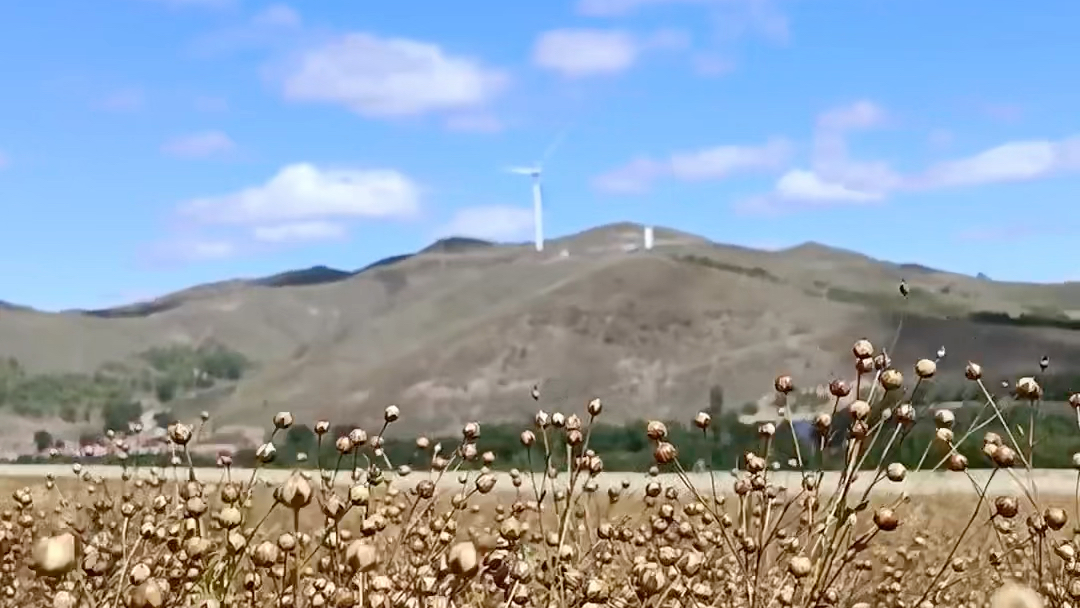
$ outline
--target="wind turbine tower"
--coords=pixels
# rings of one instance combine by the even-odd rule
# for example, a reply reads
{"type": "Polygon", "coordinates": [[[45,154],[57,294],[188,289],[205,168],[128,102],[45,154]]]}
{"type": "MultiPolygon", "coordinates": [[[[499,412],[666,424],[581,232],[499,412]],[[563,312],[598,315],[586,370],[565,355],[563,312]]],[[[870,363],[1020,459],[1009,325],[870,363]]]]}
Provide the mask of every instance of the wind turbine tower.
{"type": "Polygon", "coordinates": [[[508,170],[512,173],[531,176],[532,180],[532,190],[534,221],[534,238],[535,248],[537,252],[542,252],[544,248],[543,219],[543,206],[541,181],[542,169],[540,165],[533,167],[515,167],[508,170]]]}
{"type": "Polygon", "coordinates": [[[513,167],[508,169],[509,172],[521,175],[529,175],[532,179],[532,190],[534,221],[534,242],[536,251],[541,253],[544,249],[543,212],[543,200],[541,180],[544,164],[562,142],[566,135],[568,129],[564,129],[555,138],[545,151],[540,161],[530,167],[513,167]]]}

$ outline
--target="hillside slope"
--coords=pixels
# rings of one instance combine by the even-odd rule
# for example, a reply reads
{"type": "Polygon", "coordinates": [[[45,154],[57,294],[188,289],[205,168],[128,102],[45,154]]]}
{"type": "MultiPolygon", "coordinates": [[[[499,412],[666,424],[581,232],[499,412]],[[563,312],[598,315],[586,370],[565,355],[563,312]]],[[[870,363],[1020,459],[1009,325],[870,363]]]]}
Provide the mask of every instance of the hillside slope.
{"type": "Polygon", "coordinates": [[[322,267],[277,275],[278,280],[229,281],[165,297],[171,305],[139,311],[52,314],[16,309],[0,309],[0,356],[14,356],[28,371],[91,371],[157,345],[217,342],[244,353],[258,364],[214,408],[218,424],[262,425],[262,411],[289,408],[305,419],[321,415],[340,421],[371,422],[388,402],[399,403],[409,430],[449,430],[466,419],[517,420],[535,408],[528,389],[539,383],[547,409],[601,395],[611,404],[604,415],[612,420],[648,416],[687,417],[705,405],[710,385],[722,385],[728,401],[737,405],[769,393],[773,376],[791,372],[803,387],[850,375],[849,346],[862,336],[885,345],[903,316],[903,331],[896,350],[900,361],[931,354],[944,344],[949,350],[945,373],[971,358],[1000,374],[1027,372],[1044,353],[1061,365],[1080,366],[1080,331],[974,323],[964,319],[973,310],[1035,315],[1067,321],[1080,311],[1080,284],[1034,285],[998,283],[912,265],[887,263],[813,243],[774,253],[721,245],[687,234],[657,229],[654,251],[635,250],[641,227],[620,223],[553,241],[542,255],[527,247],[452,241],[350,273],[322,267]],[[896,290],[901,278],[913,289],[906,301],[896,290]]]}

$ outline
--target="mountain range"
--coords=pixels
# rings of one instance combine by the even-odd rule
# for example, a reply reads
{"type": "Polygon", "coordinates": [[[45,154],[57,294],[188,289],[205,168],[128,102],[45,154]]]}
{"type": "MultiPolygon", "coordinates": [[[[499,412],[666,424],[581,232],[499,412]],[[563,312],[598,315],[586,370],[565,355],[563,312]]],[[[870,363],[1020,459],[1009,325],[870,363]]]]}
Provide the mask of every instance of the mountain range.
{"type": "Polygon", "coordinates": [[[1063,366],[1080,366],[1080,283],[1038,284],[996,282],[916,265],[887,262],[812,242],[773,252],[716,243],[691,234],[657,227],[652,251],[640,248],[642,227],[616,223],[550,241],[542,254],[529,246],[450,237],[416,253],[392,257],[353,271],[320,266],[263,277],[200,285],[150,301],[107,309],[50,313],[0,303],[0,357],[15,357],[29,373],[68,372],[91,373],[110,361],[122,361],[155,346],[217,342],[252,358],[256,366],[209,404],[218,425],[265,429],[272,411],[291,409],[300,418],[375,423],[386,404],[399,404],[405,431],[450,432],[467,420],[519,421],[535,410],[530,388],[538,384],[544,409],[577,408],[596,395],[608,402],[604,416],[612,421],[647,417],[688,418],[707,405],[710,387],[721,386],[727,403],[743,404],[768,396],[777,373],[791,373],[800,387],[809,389],[852,374],[851,343],[862,336],[886,346],[902,324],[893,356],[905,366],[946,346],[943,375],[960,373],[969,359],[1002,376],[1030,372],[1044,354],[1063,366]],[[911,289],[905,298],[898,290],[901,280],[911,289]]]}

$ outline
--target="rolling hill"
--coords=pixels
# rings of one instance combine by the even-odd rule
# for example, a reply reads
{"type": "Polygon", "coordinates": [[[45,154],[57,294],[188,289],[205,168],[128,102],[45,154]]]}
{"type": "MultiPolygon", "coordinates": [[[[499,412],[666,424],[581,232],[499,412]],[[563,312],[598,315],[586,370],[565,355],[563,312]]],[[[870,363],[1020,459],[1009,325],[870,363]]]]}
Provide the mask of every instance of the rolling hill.
{"type": "Polygon", "coordinates": [[[528,247],[454,238],[353,271],[318,266],[260,278],[198,286],[148,302],[106,310],[48,313],[0,306],[0,357],[15,357],[28,372],[90,372],[158,346],[215,342],[245,354],[256,366],[231,388],[218,391],[210,405],[218,425],[264,428],[272,411],[290,408],[301,418],[373,424],[386,404],[399,404],[405,431],[448,431],[466,420],[521,420],[536,408],[528,393],[538,383],[549,411],[599,395],[609,403],[604,416],[613,420],[650,416],[688,417],[706,405],[710,386],[722,385],[726,400],[737,405],[770,394],[773,376],[786,371],[805,389],[851,373],[850,343],[861,336],[886,345],[903,317],[903,329],[894,355],[902,365],[947,346],[943,374],[956,373],[969,358],[1002,375],[1030,372],[1042,355],[1049,354],[1058,366],[1080,367],[1080,332],[1070,328],[1080,317],[1080,284],[1039,285],[988,281],[916,265],[886,262],[812,242],[781,251],[762,251],[714,243],[690,234],[657,228],[655,250],[638,250],[641,228],[619,223],[556,239],[542,255],[528,247]],[[903,278],[912,289],[906,300],[896,288],[903,278]],[[997,313],[990,322],[972,313],[997,313]],[[1010,322],[1025,313],[1026,325],[1010,322]]]}

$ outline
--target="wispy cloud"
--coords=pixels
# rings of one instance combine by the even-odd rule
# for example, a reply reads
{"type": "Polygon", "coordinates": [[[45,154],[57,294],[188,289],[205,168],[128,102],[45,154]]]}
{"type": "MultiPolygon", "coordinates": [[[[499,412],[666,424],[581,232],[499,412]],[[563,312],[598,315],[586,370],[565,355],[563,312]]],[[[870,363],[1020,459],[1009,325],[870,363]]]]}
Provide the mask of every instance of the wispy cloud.
{"type": "Polygon", "coordinates": [[[790,37],[790,27],[788,17],[780,8],[780,0],[578,0],[576,7],[578,13],[584,16],[614,18],[625,17],[641,11],[676,6],[699,7],[707,11],[715,25],[716,34],[729,41],[749,35],[759,36],[777,43],[787,42],[790,37]]]}
{"type": "Polygon", "coordinates": [[[785,139],[775,138],[759,145],[724,145],[674,153],[662,160],[640,157],[631,161],[627,164],[594,178],[594,186],[603,191],[622,194],[637,194],[647,191],[657,179],[668,178],[684,181],[704,181],[724,179],[739,174],[780,169],[789,161],[793,146],[785,139]]]}
{"type": "Polygon", "coordinates": [[[255,49],[278,48],[300,43],[305,35],[302,15],[295,9],[285,4],[273,4],[266,7],[244,22],[224,28],[211,31],[196,39],[190,48],[197,56],[213,56],[255,49]]]}
{"type": "Polygon", "coordinates": [[[689,36],[684,32],[669,30],[661,30],[645,36],[637,35],[623,29],[594,29],[560,29],[543,32],[535,42],[532,55],[534,66],[574,78],[622,73],[632,67],[645,53],[655,50],[679,50],[689,46],[689,36]]]}
{"type": "Polygon", "coordinates": [[[705,6],[716,3],[713,0],[577,0],[577,12],[585,16],[596,17],[623,17],[639,10],[667,5],[694,5],[705,6]]]}
{"type": "Polygon", "coordinates": [[[232,139],[226,134],[220,131],[202,131],[172,138],[163,144],[162,151],[169,155],[184,158],[202,158],[222,155],[234,150],[236,146],[232,139]]]}
{"type": "Polygon", "coordinates": [[[165,240],[154,251],[162,259],[194,261],[225,258],[273,247],[344,238],[352,221],[406,220],[417,217],[422,189],[410,178],[397,170],[321,167],[306,162],[284,166],[265,182],[226,193],[195,198],[179,203],[175,211],[176,226],[181,234],[165,240]]]}
{"type": "Polygon", "coordinates": [[[935,190],[1034,180],[1065,172],[1080,171],[1080,134],[1057,140],[1037,140],[1008,142],[968,156],[937,162],[920,171],[901,173],[885,161],[852,160],[848,152],[847,139],[853,133],[882,126],[887,120],[887,114],[878,104],[864,100],[826,111],[818,117],[809,168],[793,168],[780,177],[770,193],[749,198],[737,206],[740,210],[777,212],[805,207],[874,202],[881,201],[898,192],[935,190]]]}
{"type": "Polygon", "coordinates": [[[184,202],[179,209],[181,215],[205,224],[260,225],[286,222],[338,218],[388,218],[413,216],[419,209],[420,187],[403,173],[390,169],[345,169],[320,167],[304,162],[284,167],[264,183],[230,193],[197,198],[184,202]]]}
{"type": "Polygon", "coordinates": [[[362,32],[353,32],[297,52],[280,70],[275,79],[285,99],[295,102],[333,104],[343,106],[362,116],[377,118],[399,117],[449,111],[458,112],[483,108],[507,88],[510,77],[503,70],[489,66],[477,59],[455,54],[431,42],[402,38],[389,38],[362,32]]]}
{"type": "Polygon", "coordinates": [[[1080,170],[1080,134],[1060,140],[1037,140],[1009,142],[967,157],[934,164],[921,174],[911,177],[909,181],[911,187],[920,189],[971,186],[995,183],[1026,181],[1042,178],[1057,173],[1080,170]]]}

